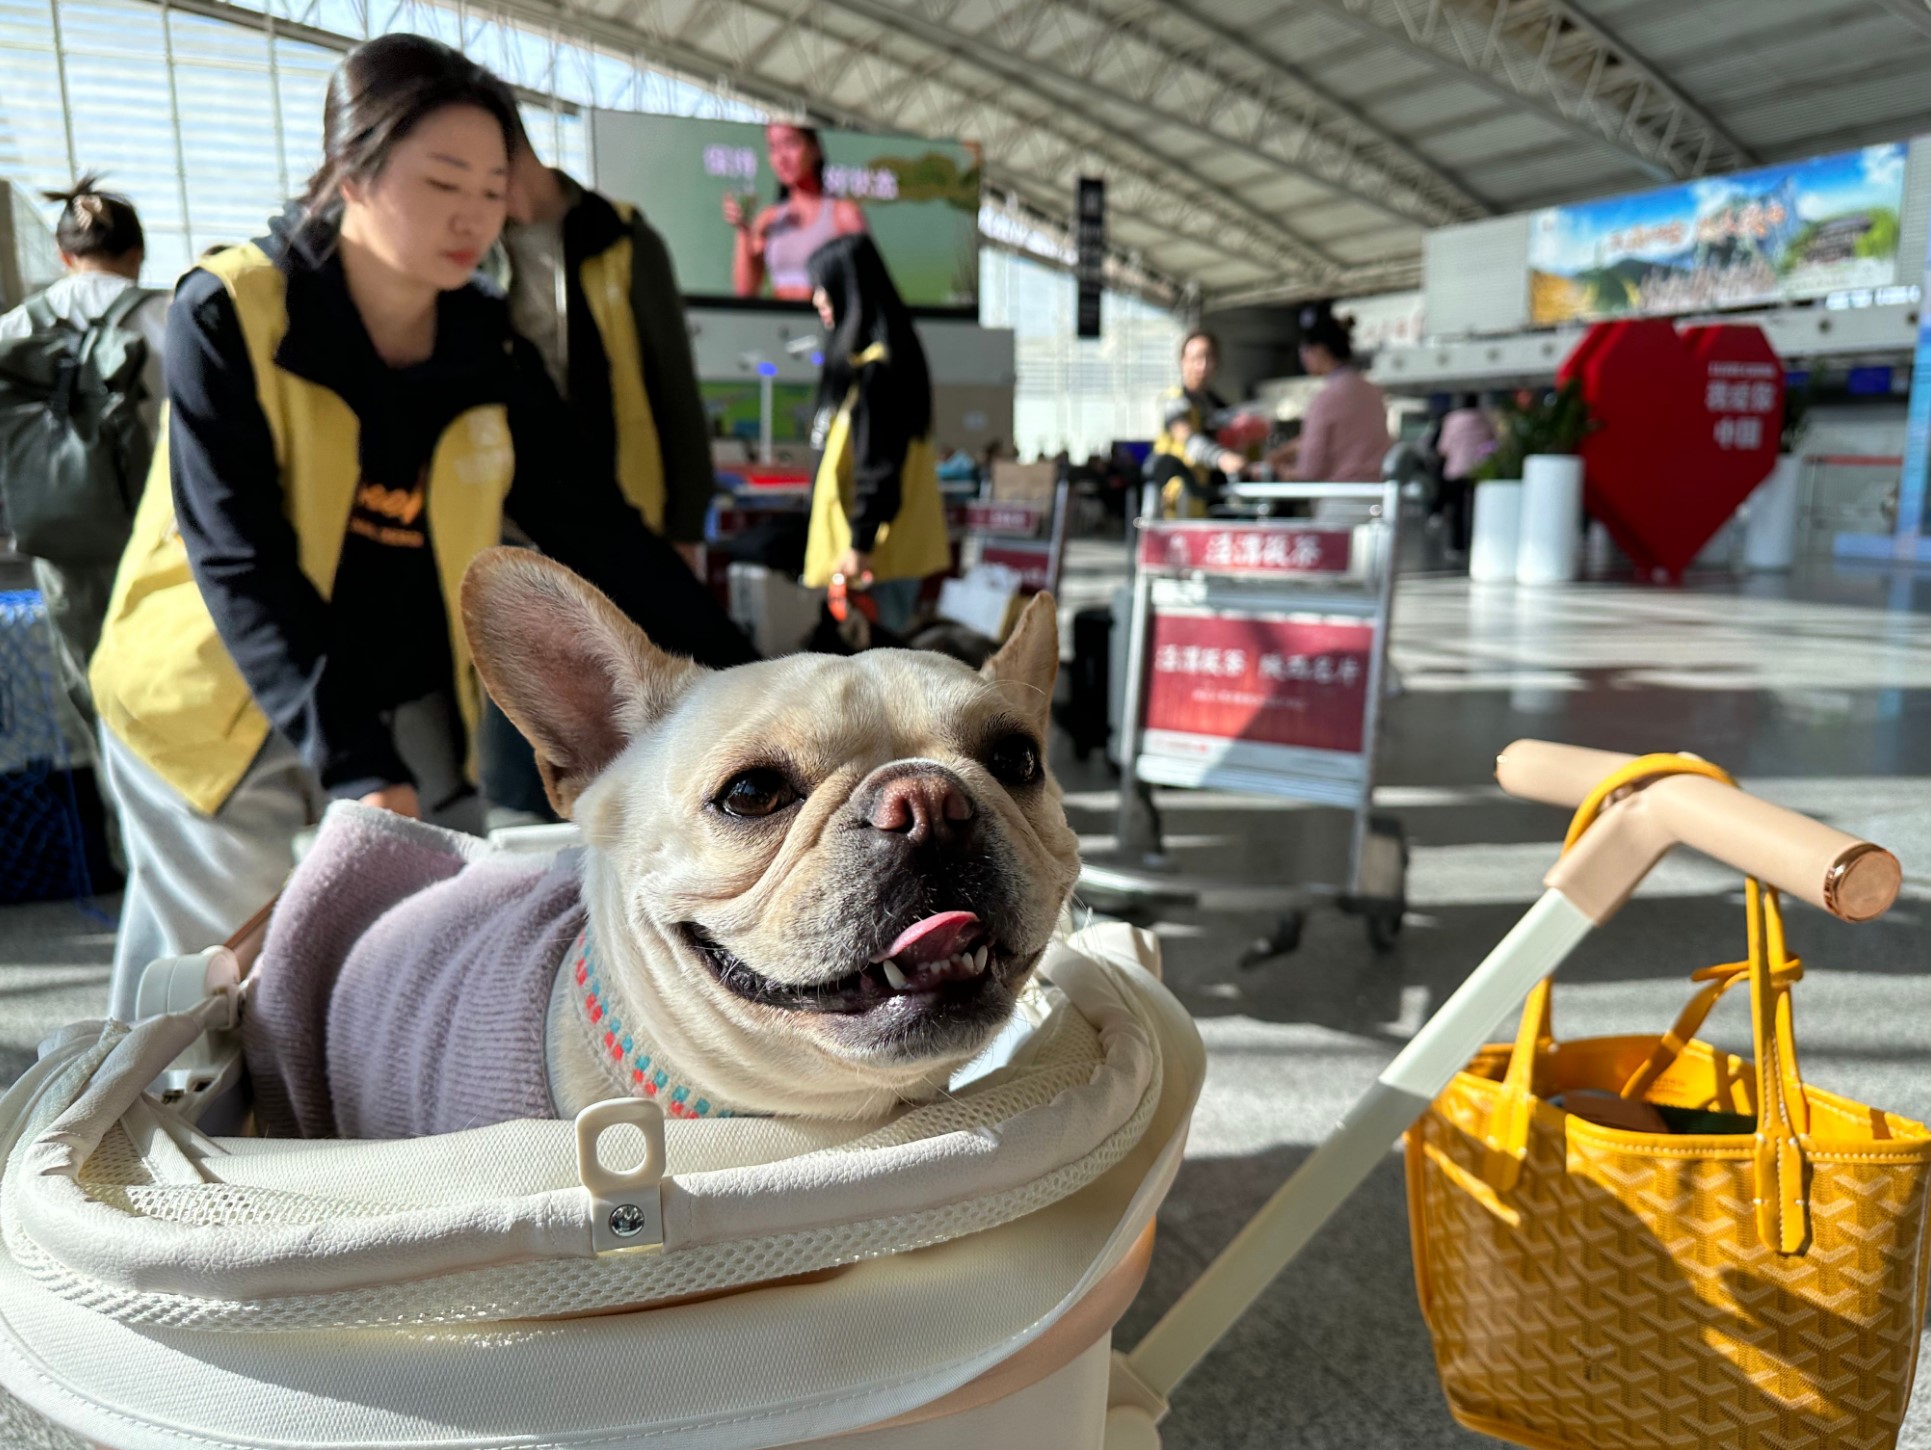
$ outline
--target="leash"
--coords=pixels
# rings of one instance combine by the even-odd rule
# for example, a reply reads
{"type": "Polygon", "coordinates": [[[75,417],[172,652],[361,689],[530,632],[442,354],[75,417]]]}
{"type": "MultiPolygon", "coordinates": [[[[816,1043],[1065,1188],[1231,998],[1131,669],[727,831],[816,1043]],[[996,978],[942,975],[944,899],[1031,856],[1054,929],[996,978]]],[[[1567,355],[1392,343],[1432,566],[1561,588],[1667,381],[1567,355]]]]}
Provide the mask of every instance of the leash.
{"type": "Polygon", "coordinates": [[[879,621],[878,605],[866,590],[872,575],[866,574],[856,582],[856,588],[844,573],[833,573],[828,589],[827,604],[834,621],[840,624],[845,623],[853,607],[873,624],[879,621]]]}

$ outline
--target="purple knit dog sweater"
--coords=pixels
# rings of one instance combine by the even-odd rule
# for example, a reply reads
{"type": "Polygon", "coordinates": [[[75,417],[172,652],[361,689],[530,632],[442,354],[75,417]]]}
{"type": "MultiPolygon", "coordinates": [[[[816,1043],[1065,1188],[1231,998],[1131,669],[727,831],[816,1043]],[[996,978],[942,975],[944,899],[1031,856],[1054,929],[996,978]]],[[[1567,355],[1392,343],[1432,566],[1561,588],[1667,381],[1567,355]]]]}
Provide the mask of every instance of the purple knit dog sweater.
{"type": "Polygon", "coordinates": [[[313,848],[293,873],[275,908],[241,1028],[260,1129],[266,1136],[384,1138],[451,1132],[512,1119],[557,1117],[545,1065],[546,1014],[556,974],[585,922],[577,851],[550,858],[498,854],[482,842],[386,812],[341,803],[328,810],[313,848]]]}

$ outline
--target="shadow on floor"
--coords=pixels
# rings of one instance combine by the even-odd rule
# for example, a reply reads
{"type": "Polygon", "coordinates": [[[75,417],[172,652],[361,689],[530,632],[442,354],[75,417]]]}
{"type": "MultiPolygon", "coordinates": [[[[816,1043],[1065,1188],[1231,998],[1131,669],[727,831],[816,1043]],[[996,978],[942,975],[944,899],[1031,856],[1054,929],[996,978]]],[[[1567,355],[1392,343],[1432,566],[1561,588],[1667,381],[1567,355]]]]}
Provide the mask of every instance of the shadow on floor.
{"type": "MultiPolygon", "coordinates": [[[[1401,1165],[1392,1155],[1178,1389],[1161,1433],[1168,1450],[1342,1450],[1346,1447],[1471,1447],[1495,1443],[1460,1429],[1451,1419],[1434,1376],[1432,1348],[1416,1302],[1401,1165]]],[[[1130,1349],[1306,1156],[1306,1149],[1281,1149],[1239,1159],[1189,1159],[1161,1213],[1153,1263],[1144,1290],[1116,1332],[1116,1345],[1130,1349]]]]}

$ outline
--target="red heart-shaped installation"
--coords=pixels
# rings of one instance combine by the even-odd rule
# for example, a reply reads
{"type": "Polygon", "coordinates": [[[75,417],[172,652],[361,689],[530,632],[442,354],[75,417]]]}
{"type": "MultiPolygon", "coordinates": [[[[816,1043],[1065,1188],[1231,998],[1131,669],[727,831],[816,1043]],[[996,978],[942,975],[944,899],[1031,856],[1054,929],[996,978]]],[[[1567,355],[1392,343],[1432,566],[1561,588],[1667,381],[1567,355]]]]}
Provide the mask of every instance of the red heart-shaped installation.
{"type": "Polygon", "coordinates": [[[1759,327],[1723,324],[1677,330],[1665,320],[1627,320],[1594,325],[1563,364],[1561,378],[1579,378],[1596,426],[1583,443],[1587,505],[1644,574],[1661,571],[1674,580],[1775,465],[1783,417],[1784,367],[1759,327]]]}

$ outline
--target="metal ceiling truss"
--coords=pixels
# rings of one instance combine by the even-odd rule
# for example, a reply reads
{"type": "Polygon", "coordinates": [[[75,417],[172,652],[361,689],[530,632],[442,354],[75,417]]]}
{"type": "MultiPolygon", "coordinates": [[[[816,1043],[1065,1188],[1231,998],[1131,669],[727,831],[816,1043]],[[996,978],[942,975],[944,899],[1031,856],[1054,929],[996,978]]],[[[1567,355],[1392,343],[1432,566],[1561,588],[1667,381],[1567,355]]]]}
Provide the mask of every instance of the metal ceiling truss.
{"type": "Polygon", "coordinates": [[[1572,132],[1609,145],[1657,180],[1678,180],[1737,169],[1758,159],[1646,61],[1566,0],[1296,0],[1297,7],[1313,8],[1345,21],[1358,31],[1533,109],[1572,132]]]}
{"type": "MultiPolygon", "coordinates": [[[[735,94],[838,124],[967,138],[983,145],[989,187],[1010,192],[1043,217],[1067,218],[1078,175],[1107,177],[1110,212],[1166,234],[1193,253],[1190,264],[1165,262],[1160,244],[1117,249],[1120,266],[1172,277],[1197,272],[1199,249],[1215,253],[1251,276],[1230,285],[1262,284],[1303,297],[1414,283],[1420,259],[1358,267],[1338,260],[1267,211],[1191,169],[1182,158],[1154,153],[1103,110],[1103,105],[1040,92],[1041,67],[1004,44],[1052,34],[1068,69],[1046,76],[1088,93],[1106,55],[1088,59],[1103,23],[1129,55],[1150,44],[1145,27],[1168,12],[1165,0],[1114,16],[1087,0],[997,1],[993,20],[970,34],[932,28],[960,11],[956,0],[900,5],[858,0],[802,6],[793,0],[627,0],[620,22],[569,0],[498,0],[496,8],[601,40],[735,94]]],[[[1191,54],[1161,50],[1173,84],[1163,86],[1155,66],[1132,108],[1152,119],[1243,146],[1272,164],[1419,226],[1485,213],[1482,204],[1337,104],[1322,114],[1312,91],[1296,98],[1256,90],[1263,80],[1208,69],[1205,52],[1226,47],[1204,31],[1191,54]]]]}
{"type": "Polygon", "coordinates": [[[908,75],[905,94],[880,98],[887,105],[908,100],[911,87],[938,73],[942,57],[956,57],[1071,94],[1104,94],[1108,107],[1122,107],[1347,196],[1398,220],[1429,226],[1485,215],[1484,204],[1398,139],[1360,116],[1290,67],[1256,61],[1247,39],[1179,0],[1116,11],[1094,0],[985,0],[970,28],[951,19],[962,9],[956,0],[938,0],[946,20],[932,18],[933,7],[897,0],[825,0],[829,5],[932,48],[935,57],[908,75]]]}
{"type": "MultiPolygon", "coordinates": [[[[1213,302],[1279,300],[1415,285],[1418,254],[1354,263],[1294,227],[1295,207],[1267,208],[1248,199],[1253,186],[1215,181],[1191,158],[1205,145],[1300,182],[1388,217],[1392,226],[1433,227],[1490,214],[1485,200],[1264,44],[1267,32],[1312,9],[1619,151],[1650,175],[1671,180],[1736,168],[1756,159],[1655,70],[1567,0],[1293,0],[1237,30],[1201,9],[1204,0],[484,0],[466,7],[572,33],[774,112],[847,126],[966,138],[983,146],[989,202],[1025,219],[1033,254],[1051,258],[1065,246],[1076,177],[1105,176],[1112,216],[1170,240],[1114,249],[1113,272],[1132,291],[1172,298],[1195,276],[1213,302]]],[[[1924,0],[1883,0],[1899,11],[1926,12],[1924,0]]]]}
{"type": "MultiPolygon", "coordinates": [[[[636,53],[652,63],[673,66],[700,83],[753,99],[778,113],[869,129],[910,126],[906,117],[877,114],[864,98],[901,78],[900,64],[802,17],[796,7],[711,0],[682,11],[663,0],[647,0],[627,7],[626,21],[617,24],[576,6],[554,6],[542,0],[505,0],[496,8],[546,23],[556,19],[576,32],[636,53]],[[804,87],[773,77],[758,63],[788,51],[802,73],[815,79],[804,87]]],[[[1069,213],[1073,179],[1083,159],[1096,158],[1106,138],[1074,133],[1053,117],[995,105],[955,84],[940,84],[927,90],[928,110],[958,126],[941,131],[932,123],[909,128],[976,139],[999,161],[988,167],[992,183],[1016,193],[1042,216],[1063,217],[1069,213]]],[[[1206,197],[1198,197],[1203,214],[1195,227],[1203,245],[1249,262],[1282,264],[1276,249],[1260,252],[1247,236],[1245,219],[1218,217],[1206,197]],[[1218,239],[1212,229],[1222,220],[1229,224],[1218,239]]],[[[1122,251],[1123,263],[1137,260],[1122,251]]]]}
{"type": "MultiPolygon", "coordinates": [[[[984,146],[990,179],[1014,185],[1044,211],[1065,213],[1078,175],[1099,173],[1110,178],[1109,207],[1117,213],[1137,214],[1182,240],[1270,270],[1325,277],[1341,270],[1333,258],[1275,225],[1276,220],[1232,192],[1134,144],[1091,107],[1037,95],[1025,85],[1025,67],[961,44],[923,47],[911,58],[900,53],[903,38],[890,28],[867,24],[854,36],[817,22],[792,24],[757,53],[766,60],[791,59],[799,74],[824,78],[829,94],[804,97],[814,110],[832,100],[873,127],[900,128],[977,140],[984,146]]],[[[743,8],[763,10],[754,0],[743,8]]]]}
{"type": "Polygon", "coordinates": [[[1293,279],[1266,281],[1215,289],[1205,299],[1214,308],[1289,303],[1330,297],[1359,296],[1380,292],[1412,289],[1421,286],[1421,258],[1417,255],[1399,255],[1375,261],[1355,264],[1349,268],[1349,286],[1336,290],[1319,290],[1293,279]]]}
{"type": "MultiPolygon", "coordinates": [[[[983,193],[981,212],[981,244],[1020,254],[1070,274],[1074,267],[1077,237],[1065,218],[1044,214],[1015,195],[988,190],[983,193]]],[[[1198,290],[1176,278],[1155,271],[1138,260],[1115,250],[1104,260],[1103,275],[1107,287],[1172,309],[1192,304],[1198,290]]]]}

